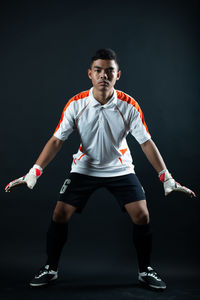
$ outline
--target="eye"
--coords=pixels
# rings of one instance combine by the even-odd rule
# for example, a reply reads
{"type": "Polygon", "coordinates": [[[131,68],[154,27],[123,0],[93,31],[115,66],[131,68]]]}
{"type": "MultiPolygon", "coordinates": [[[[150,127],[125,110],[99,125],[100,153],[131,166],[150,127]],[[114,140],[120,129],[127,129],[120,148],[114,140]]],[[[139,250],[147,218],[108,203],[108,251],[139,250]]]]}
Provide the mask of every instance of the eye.
{"type": "Polygon", "coordinates": [[[115,70],[113,69],[108,69],[107,72],[110,73],[110,74],[115,72],[115,70]]]}

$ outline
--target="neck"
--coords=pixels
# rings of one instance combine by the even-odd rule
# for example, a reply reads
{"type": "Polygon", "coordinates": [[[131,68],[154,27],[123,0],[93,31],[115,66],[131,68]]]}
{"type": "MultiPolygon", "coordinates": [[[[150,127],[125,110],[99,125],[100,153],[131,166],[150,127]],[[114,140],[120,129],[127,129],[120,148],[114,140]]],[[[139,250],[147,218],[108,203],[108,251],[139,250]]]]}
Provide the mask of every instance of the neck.
{"type": "Polygon", "coordinates": [[[99,91],[94,88],[93,91],[93,95],[96,100],[102,104],[102,105],[107,103],[111,98],[113,96],[114,90],[114,89],[107,91],[99,91]]]}

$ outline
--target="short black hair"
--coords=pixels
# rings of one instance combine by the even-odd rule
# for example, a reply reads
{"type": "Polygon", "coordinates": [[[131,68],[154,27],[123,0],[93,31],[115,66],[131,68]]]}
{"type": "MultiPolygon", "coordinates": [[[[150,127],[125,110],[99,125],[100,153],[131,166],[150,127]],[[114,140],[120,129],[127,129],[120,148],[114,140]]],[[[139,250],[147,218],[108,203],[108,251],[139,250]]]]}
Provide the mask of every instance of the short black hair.
{"type": "Polygon", "coordinates": [[[117,64],[119,69],[119,60],[114,50],[113,50],[109,48],[102,48],[104,49],[100,49],[96,51],[95,55],[91,57],[91,66],[92,64],[95,60],[101,59],[108,60],[114,60],[117,64]]]}

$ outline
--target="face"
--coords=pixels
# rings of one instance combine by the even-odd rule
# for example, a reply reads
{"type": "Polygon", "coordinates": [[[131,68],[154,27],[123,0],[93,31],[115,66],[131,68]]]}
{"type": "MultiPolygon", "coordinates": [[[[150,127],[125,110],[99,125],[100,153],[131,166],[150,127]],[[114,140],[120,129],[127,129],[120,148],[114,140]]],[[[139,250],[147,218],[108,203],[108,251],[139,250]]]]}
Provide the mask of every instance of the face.
{"type": "Polygon", "coordinates": [[[114,60],[110,60],[98,59],[93,62],[90,69],[88,71],[88,75],[92,82],[94,88],[98,91],[107,91],[112,90],[117,80],[119,80],[119,79],[121,75],[121,71],[118,70],[118,66],[116,62],[114,60]]]}

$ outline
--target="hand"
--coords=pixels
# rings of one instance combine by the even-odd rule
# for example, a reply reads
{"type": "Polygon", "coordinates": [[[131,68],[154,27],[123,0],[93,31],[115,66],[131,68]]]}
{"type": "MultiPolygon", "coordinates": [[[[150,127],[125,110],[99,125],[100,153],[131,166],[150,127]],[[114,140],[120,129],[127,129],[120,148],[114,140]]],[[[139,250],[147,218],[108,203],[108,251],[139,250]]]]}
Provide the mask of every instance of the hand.
{"type": "Polygon", "coordinates": [[[196,197],[195,193],[187,187],[183,186],[174,180],[171,175],[168,171],[167,168],[159,173],[159,177],[160,181],[162,181],[164,186],[165,196],[166,196],[170,193],[174,191],[183,192],[190,196],[191,197],[196,197]]]}
{"type": "Polygon", "coordinates": [[[34,165],[25,176],[21,177],[17,179],[16,179],[8,184],[5,188],[5,192],[9,192],[14,188],[22,184],[26,184],[29,189],[33,189],[36,183],[38,178],[42,175],[43,171],[43,170],[40,166],[36,165],[34,165]]]}

